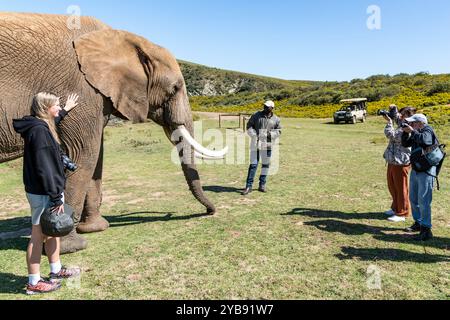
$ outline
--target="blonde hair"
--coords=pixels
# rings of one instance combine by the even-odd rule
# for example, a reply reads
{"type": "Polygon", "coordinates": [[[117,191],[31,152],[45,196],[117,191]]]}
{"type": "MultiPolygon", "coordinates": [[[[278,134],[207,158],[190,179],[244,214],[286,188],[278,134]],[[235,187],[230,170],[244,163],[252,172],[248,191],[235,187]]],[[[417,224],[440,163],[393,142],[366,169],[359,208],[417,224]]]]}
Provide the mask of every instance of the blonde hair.
{"type": "Polygon", "coordinates": [[[40,92],[34,96],[31,108],[31,115],[46,122],[48,125],[51,133],[53,137],[59,145],[61,143],[56,129],[56,125],[54,119],[51,119],[48,113],[49,109],[59,102],[59,97],[51,93],[44,92],[40,92]]]}

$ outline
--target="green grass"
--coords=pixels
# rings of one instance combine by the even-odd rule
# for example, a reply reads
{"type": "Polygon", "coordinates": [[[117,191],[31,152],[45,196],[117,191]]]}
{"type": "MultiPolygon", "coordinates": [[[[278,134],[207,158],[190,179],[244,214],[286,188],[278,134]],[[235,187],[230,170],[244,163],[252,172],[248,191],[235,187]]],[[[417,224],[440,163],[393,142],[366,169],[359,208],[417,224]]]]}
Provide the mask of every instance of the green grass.
{"type": "MultiPolygon", "coordinates": [[[[449,299],[450,223],[449,213],[450,161],[446,163],[441,179],[442,191],[434,193],[433,214],[435,239],[424,246],[412,240],[400,230],[410,224],[390,224],[381,213],[390,207],[385,178],[383,124],[380,119],[371,118],[367,124],[347,125],[329,125],[328,120],[284,119],[279,172],[268,180],[269,194],[253,193],[245,199],[236,192],[244,186],[247,165],[199,165],[206,193],[219,209],[215,217],[203,217],[204,209],[190,194],[181,172],[170,160],[170,146],[160,128],[153,124],[107,127],[103,202],[102,211],[112,227],[103,233],[86,235],[90,244],[87,250],[63,257],[63,263],[82,266],[84,272],[79,289],[64,288],[58,292],[46,296],[29,298],[23,295],[26,272],[25,259],[26,237],[0,242],[0,299],[313,299],[449,299]],[[367,270],[372,264],[381,270],[381,290],[370,290],[367,286],[367,270]]],[[[0,232],[19,230],[29,224],[27,205],[21,181],[21,160],[0,165],[0,232]]],[[[204,129],[218,127],[217,120],[204,120],[204,129]]],[[[45,261],[41,267],[45,274],[49,268],[45,261]]]]}

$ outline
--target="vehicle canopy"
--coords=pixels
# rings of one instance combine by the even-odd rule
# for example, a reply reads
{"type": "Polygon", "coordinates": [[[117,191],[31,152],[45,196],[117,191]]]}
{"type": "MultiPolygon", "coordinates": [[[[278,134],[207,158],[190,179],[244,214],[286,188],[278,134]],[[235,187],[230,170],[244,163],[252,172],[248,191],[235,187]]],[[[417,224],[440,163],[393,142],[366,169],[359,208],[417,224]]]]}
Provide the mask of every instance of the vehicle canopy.
{"type": "Polygon", "coordinates": [[[356,103],[367,102],[367,98],[356,98],[354,99],[345,99],[340,101],[340,103],[356,103]]]}
{"type": "Polygon", "coordinates": [[[350,108],[350,111],[365,109],[366,109],[366,106],[367,98],[357,98],[355,99],[345,99],[340,101],[341,104],[345,104],[344,105],[340,110],[341,111],[348,111],[350,108]]]}

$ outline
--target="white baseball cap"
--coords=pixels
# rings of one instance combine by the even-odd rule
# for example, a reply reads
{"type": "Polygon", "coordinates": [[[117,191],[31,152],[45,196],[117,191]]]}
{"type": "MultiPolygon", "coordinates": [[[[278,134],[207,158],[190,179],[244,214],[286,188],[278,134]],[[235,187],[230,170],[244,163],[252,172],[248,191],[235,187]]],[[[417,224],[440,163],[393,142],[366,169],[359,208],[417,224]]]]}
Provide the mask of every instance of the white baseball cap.
{"type": "Polygon", "coordinates": [[[405,120],[410,123],[415,122],[420,122],[425,124],[429,124],[428,123],[427,117],[423,114],[416,114],[411,117],[406,119],[405,120]]]}
{"type": "Polygon", "coordinates": [[[264,104],[264,106],[271,108],[275,108],[275,103],[273,101],[269,100],[270,101],[266,101],[264,104]]]}

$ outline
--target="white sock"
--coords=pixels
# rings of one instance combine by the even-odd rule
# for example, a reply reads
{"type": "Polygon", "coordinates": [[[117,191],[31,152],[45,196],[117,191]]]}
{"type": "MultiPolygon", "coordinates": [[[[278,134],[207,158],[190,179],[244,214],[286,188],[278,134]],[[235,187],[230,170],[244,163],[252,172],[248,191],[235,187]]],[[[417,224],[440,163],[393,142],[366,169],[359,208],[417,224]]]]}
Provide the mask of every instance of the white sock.
{"type": "Polygon", "coordinates": [[[55,263],[50,263],[50,272],[54,274],[56,274],[60,272],[62,267],[61,262],[59,261],[55,263]]]}
{"type": "Polygon", "coordinates": [[[40,274],[30,274],[29,277],[29,284],[33,286],[37,285],[37,284],[40,280],[41,279],[40,274]]]}

